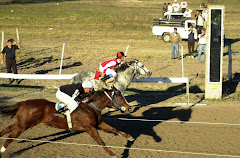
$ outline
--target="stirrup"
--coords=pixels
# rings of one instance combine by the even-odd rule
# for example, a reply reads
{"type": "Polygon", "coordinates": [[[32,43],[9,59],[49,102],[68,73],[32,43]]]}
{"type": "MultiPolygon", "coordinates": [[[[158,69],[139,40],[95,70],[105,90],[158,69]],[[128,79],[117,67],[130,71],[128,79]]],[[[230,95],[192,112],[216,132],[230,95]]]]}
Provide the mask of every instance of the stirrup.
{"type": "Polygon", "coordinates": [[[63,113],[61,113],[57,111],[54,113],[54,115],[62,118],[66,118],[66,115],[63,113]]]}

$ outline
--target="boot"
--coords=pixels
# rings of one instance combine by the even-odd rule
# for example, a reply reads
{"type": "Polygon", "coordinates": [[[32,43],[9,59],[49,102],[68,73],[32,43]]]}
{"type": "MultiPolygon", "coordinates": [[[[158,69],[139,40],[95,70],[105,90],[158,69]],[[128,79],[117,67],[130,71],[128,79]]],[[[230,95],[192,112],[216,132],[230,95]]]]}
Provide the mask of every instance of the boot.
{"type": "Polygon", "coordinates": [[[53,114],[56,116],[58,116],[62,118],[66,118],[66,115],[64,113],[69,109],[65,106],[61,108],[53,114]]]}

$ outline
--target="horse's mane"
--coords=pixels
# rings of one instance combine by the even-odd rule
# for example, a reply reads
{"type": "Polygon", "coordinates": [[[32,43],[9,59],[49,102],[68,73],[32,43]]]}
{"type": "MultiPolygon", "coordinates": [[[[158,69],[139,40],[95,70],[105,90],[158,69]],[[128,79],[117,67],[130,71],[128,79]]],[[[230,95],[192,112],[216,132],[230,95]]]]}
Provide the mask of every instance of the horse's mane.
{"type": "Polygon", "coordinates": [[[122,63],[120,67],[115,68],[115,71],[119,72],[124,71],[130,66],[128,65],[132,65],[130,64],[135,63],[135,60],[131,60],[133,61],[124,62],[123,65],[122,63]]]}

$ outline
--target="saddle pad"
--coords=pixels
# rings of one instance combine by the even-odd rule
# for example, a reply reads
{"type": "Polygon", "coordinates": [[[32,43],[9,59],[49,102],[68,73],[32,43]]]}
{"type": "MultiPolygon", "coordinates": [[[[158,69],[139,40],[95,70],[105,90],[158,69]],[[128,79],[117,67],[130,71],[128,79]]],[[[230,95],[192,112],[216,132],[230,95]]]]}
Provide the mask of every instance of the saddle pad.
{"type": "Polygon", "coordinates": [[[57,102],[55,105],[55,108],[57,111],[66,105],[62,102],[57,102]]]}

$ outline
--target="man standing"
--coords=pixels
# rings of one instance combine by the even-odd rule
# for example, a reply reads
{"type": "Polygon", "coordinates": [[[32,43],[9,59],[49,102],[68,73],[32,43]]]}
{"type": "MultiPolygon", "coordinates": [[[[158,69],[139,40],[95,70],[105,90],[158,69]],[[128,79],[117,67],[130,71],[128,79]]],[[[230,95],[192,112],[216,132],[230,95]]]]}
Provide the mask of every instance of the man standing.
{"type": "Polygon", "coordinates": [[[193,10],[189,9],[189,7],[187,7],[185,13],[184,11],[184,16],[183,14],[184,18],[189,19],[191,19],[191,15],[192,11],[193,10]]]}
{"type": "Polygon", "coordinates": [[[205,34],[206,30],[205,28],[202,28],[202,32],[199,36],[199,41],[198,56],[197,60],[199,63],[201,56],[203,50],[204,53],[204,63],[206,60],[206,49],[207,39],[207,35],[205,34]]]}
{"type": "Polygon", "coordinates": [[[172,5],[174,12],[178,13],[177,12],[179,11],[180,7],[180,6],[177,2],[177,0],[174,0],[174,3],[172,5]]]}
{"type": "Polygon", "coordinates": [[[166,3],[164,3],[163,10],[163,14],[165,18],[165,14],[168,10],[168,6],[167,8],[166,3]]]}
{"type": "Polygon", "coordinates": [[[177,31],[177,28],[174,28],[174,32],[170,34],[170,40],[172,43],[172,59],[175,59],[175,51],[176,49],[177,58],[180,59],[181,59],[180,55],[179,54],[179,42],[181,47],[182,45],[182,40],[180,35],[177,31]]]}
{"type": "Polygon", "coordinates": [[[197,12],[196,19],[197,24],[196,22],[197,33],[200,34],[201,34],[201,31],[203,27],[205,19],[204,18],[202,14],[202,10],[200,10],[197,12]]]}
{"type": "MultiPolygon", "coordinates": [[[[1,58],[1,64],[4,64],[4,54],[6,54],[6,61],[5,61],[6,63],[7,73],[11,73],[13,71],[14,74],[17,74],[17,69],[16,65],[15,52],[17,49],[21,48],[20,44],[17,42],[13,40],[15,39],[9,39],[7,42],[7,47],[6,45],[2,51],[1,58]]],[[[10,84],[12,82],[10,78],[9,81],[10,84]]]]}
{"type": "Polygon", "coordinates": [[[181,1],[181,5],[180,5],[182,9],[182,13],[184,13],[186,10],[187,6],[187,2],[184,0],[183,1],[182,3],[181,1]]]}
{"type": "Polygon", "coordinates": [[[194,38],[196,34],[197,33],[193,30],[193,26],[191,24],[188,31],[188,46],[189,58],[193,58],[195,56],[193,56],[195,44],[195,39],[194,38]]]}

